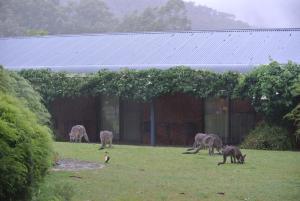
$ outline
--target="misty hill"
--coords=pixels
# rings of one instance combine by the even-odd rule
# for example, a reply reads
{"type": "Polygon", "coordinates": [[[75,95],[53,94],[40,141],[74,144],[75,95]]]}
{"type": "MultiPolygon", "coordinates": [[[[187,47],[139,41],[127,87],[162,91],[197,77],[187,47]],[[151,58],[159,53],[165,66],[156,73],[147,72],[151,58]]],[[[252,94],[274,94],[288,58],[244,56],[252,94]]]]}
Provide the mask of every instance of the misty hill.
{"type": "MultiPolygon", "coordinates": [[[[201,5],[197,6],[192,2],[184,2],[186,11],[187,18],[191,23],[191,30],[212,29],[236,29],[249,28],[250,26],[246,23],[235,19],[234,15],[218,11],[201,5]]],[[[136,11],[142,12],[145,9],[149,7],[157,7],[162,6],[168,2],[168,0],[105,0],[105,2],[110,9],[115,15],[120,17],[133,12],[136,11]]]]}
{"type": "Polygon", "coordinates": [[[0,36],[46,35],[47,34],[73,34],[90,33],[113,32],[159,31],[179,31],[190,30],[213,29],[223,29],[246,28],[250,25],[240,21],[236,21],[233,15],[217,11],[207,7],[201,6],[197,6],[192,3],[188,3],[181,0],[79,0],[28,0],[24,1],[14,0],[0,0],[0,36]]]}

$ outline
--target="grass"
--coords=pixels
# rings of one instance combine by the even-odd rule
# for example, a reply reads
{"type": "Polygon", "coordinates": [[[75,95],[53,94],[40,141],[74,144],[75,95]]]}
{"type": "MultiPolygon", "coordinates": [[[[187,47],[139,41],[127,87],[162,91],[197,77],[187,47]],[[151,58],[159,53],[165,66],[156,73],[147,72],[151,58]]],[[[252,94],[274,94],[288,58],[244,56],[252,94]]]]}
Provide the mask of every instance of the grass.
{"type": "MultiPolygon", "coordinates": [[[[242,165],[226,163],[225,165],[217,166],[217,162],[223,161],[220,155],[209,156],[207,150],[203,151],[196,155],[190,154],[182,154],[186,148],[162,147],[130,146],[122,145],[114,145],[114,147],[108,150],[111,157],[111,161],[105,168],[98,170],[89,170],[73,172],[50,172],[47,176],[43,185],[54,185],[65,183],[73,188],[74,194],[72,200],[77,201],[159,201],[169,200],[176,201],[182,200],[195,201],[216,201],[220,200],[224,201],[245,200],[250,201],[254,200],[259,201],[287,201],[298,200],[300,196],[300,152],[277,151],[241,150],[247,154],[246,163],[242,165]],[[77,177],[69,177],[75,175],[81,177],[81,179],[77,177]],[[223,195],[217,194],[220,192],[226,193],[223,195]]],[[[99,144],[80,144],[56,142],[54,147],[61,157],[66,158],[71,158],[90,161],[103,162],[104,150],[98,150],[99,144]]]]}

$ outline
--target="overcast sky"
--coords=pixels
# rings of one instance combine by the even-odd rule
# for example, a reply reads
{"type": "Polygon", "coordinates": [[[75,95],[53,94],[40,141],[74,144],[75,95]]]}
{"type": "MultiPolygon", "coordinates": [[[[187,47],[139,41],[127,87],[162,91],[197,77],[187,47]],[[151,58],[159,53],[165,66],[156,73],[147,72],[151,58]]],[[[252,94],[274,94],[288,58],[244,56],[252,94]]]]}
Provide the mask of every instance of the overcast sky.
{"type": "Polygon", "coordinates": [[[258,27],[272,27],[276,28],[281,27],[300,27],[300,0],[184,0],[187,1],[192,1],[198,4],[205,5],[208,7],[221,11],[233,14],[235,15],[237,19],[244,21],[253,26],[258,27]]]}

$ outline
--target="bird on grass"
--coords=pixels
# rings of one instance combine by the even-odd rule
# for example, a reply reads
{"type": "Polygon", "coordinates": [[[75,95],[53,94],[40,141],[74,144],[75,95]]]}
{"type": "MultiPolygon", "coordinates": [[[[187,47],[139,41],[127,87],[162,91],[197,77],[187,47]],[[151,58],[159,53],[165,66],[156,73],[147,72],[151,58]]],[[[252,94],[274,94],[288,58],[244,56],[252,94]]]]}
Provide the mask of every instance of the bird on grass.
{"type": "Polygon", "coordinates": [[[109,157],[108,152],[105,152],[105,153],[104,159],[105,163],[109,163],[108,162],[110,159],[110,155],[109,157]]]}

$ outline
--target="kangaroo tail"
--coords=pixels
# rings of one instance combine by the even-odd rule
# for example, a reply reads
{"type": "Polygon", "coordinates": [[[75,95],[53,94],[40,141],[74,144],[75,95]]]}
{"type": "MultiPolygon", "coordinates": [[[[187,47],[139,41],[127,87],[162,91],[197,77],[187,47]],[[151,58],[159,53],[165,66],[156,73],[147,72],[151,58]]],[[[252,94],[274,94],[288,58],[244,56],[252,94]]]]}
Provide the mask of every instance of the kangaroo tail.
{"type": "Polygon", "coordinates": [[[201,147],[199,147],[193,152],[191,153],[195,154],[198,153],[201,149],[201,147]]]}

